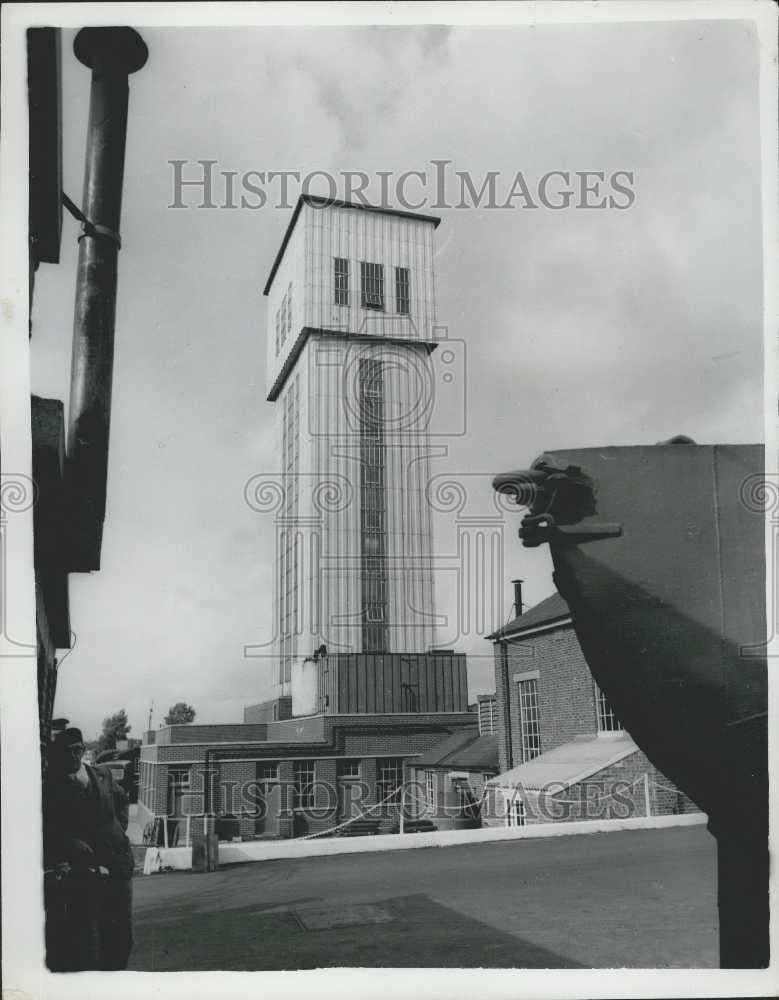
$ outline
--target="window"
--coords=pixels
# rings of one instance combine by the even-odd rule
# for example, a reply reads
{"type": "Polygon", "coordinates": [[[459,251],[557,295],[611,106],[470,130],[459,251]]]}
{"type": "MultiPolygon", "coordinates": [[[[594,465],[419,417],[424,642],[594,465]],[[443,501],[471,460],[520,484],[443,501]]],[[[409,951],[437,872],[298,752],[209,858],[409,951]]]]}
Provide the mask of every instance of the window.
{"type": "Polygon", "coordinates": [[[385,621],[385,604],[381,603],[366,603],[366,620],[369,622],[380,623],[385,621]]]}
{"type": "Polygon", "coordinates": [[[361,304],[363,308],[384,311],[384,294],[383,265],[365,262],[361,262],[361,304]]]}
{"type": "Polygon", "coordinates": [[[378,465],[363,464],[362,468],[363,476],[363,482],[367,485],[382,485],[382,468],[378,465]]]}
{"type": "Polygon", "coordinates": [[[400,314],[409,314],[409,284],[409,269],[404,267],[395,267],[395,274],[396,311],[400,314]]]}
{"type": "Polygon", "coordinates": [[[341,778],[360,779],[360,760],[342,760],[338,762],[338,777],[341,778]]]}
{"type": "Polygon", "coordinates": [[[295,761],[294,766],[294,808],[310,808],[314,806],[315,761],[295,761]]]}
{"type": "Polygon", "coordinates": [[[387,628],[386,623],[378,624],[364,624],[362,629],[363,645],[364,652],[382,652],[386,649],[387,643],[387,628]]]}
{"type": "Polygon", "coordinates": [[[183,810],[182,798],[191,791],[191,776],[190,767],[171,767],[168,771],[168,812],[172,815],[181,815],[183,810]]]}
{"type": "Polygon", "coordinates": [[[292,284],[290,283],[281,303],[276,313],[275,320],[275,341],[276,355],[278,355],[285,342],[288,334],[292,329],[292,284]]]}
{"type": "Polygon", "coordinates": [[[286,340],[287,332],[287,296],[285,292],[280,308],[280,346],[283,346],[286,340]]]}
{"type": "Polygon", "coordinates": [[[402,758],[377,759],[377,774],[378,778],[377,787],[378,801],[382,802],[400,791],[403,779],[403,763],[402,758]]]}
{"type": "Polygon", "coordinates": [[[429,811],[434,812],[436,808],[435,772],[428,769],[425,773],[425,794],[426,806],[429,811]]]}
{"type": "Polygon", "coordinates": [[[531,678],[517,682],[520,710],[522,763],[530,760],[539,755],[540,751],[540,739],[537,678],[531,678]]]}
{"type": "Polygon", "coordinates": [[[363,582],[363,599],[369,603],[378,602],[382,604],[386,602],[386,585],[383,577],[366,573],[363,582]]]}
{"type": "Polygon", "coordinates": [[[522,826],[526,825],[526,815],[524,802],[518,797],[514,797],[508,804],[506,819],[507,819],[507,826],[522,826]]]}
{"type": "Polygon", "coordinates": [[[616,715],[606,696],[600,689],[596,683],[594,686],[597,711],[597,722],[599,734],[606,733],[621,733],[625,730],[616,715]]]}
{"type": "Polygon", "coordinates": [[[190,791],[190,767],[181,768],[177,767],[175,768],[170,768],[168,774],[169,786],[171,790],[175,789],[181,792],[190,791]]]}
{"type": "Polygon", "coordinates": [[[278,782],[278,774],[279,766],[278,762],[267,761],[269,762],[260,762],[257,766],[257,781],[264,783],[278,782]]]}
{"type": "Polygon", "coordinates": [[[384,386],[382,361],[365,357],[360,360],[359,374],[360,438],[361,477],[360,488],[360,516],[362,611],[362,651],[368,653],[383,652],[388,648],[386,547],[386,498],[384,489],[386,454],[383,434],[384,386]]]}
{"type": "Polygon", "coordinates": [[[384,511],[379,509],[366,509],[364,508],[362,512],[363,516],[363,529],[369,531],[384,531],[384,511]]]}
{"type": "Polygon", "coordinates": [[[339,258],[334,258],[334,292],[335,304],[341,306],[349,306],[349,264],[347,259],[339,258]]]}

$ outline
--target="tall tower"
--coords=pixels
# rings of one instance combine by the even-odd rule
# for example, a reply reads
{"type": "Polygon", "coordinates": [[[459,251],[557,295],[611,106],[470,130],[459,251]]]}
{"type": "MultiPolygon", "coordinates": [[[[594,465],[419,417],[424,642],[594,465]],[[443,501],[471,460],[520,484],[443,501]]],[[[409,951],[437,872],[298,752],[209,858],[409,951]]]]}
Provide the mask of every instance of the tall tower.
{"type": "Polygon", "coordinates": [[[276,541],[274,660],[282,693],[287,693],[296,666],[325,645],[328,654],[427,654],[434,640],[431,510],[425,493],[430,479],[429,422],[435,394],[430,356],[436,346],[433,241],[439,218],[301,195],[263,290],[268,300],[268,399],[276,403],[276,436],[283,497],[276,541]]]}

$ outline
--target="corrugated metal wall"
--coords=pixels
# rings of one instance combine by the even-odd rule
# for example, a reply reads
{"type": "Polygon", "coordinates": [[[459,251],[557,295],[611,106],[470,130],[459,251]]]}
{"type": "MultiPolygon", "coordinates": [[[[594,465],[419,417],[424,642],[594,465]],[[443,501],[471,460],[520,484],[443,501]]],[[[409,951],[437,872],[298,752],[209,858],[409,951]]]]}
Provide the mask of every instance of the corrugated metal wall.
{"type": "Polygon", "coordinates": [[[326,656],[320,663],[320,710],[328,714],[424,712],[467,712],[467,690],[466,659],[464,654],[442,655],[428,654],[339,654],[326,656]]]}
{"type": "Polygon", "coordinates": [[[432,329],[435,323],[435,295],[433,269],[433,226],[430,222],[336,206],[320,208],[305,204],[298,226],[303,222],[306,247],[304,322],[306,326],[389,337],[432,340],[432,329]],[[361,308],[360,285],[360,262],[372,262],[384,265],[385,311],[375,312],[361,308]],[[334,299],[334,260],[337,256],[349,262],[349,306],[336,305],[334,299]],[[407,267],[410,271],[409,314],[403,316],[396,312],[394,267],[407,267]]]}

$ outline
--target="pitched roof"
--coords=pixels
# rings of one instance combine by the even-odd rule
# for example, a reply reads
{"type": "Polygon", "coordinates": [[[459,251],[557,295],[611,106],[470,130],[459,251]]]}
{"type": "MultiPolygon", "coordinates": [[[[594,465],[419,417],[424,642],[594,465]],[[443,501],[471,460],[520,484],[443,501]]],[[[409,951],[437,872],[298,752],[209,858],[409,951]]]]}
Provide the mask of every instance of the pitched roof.
{"type": "Polygon", "coordinates": [[[277,270],[280,264],[303,205],[308,204],[318,208],[331,206],[349,208],[416,220],[422,222],[432,223],[435,229],[440,224],[441,218],[437,216],[430,216],[419,213],[379,206],[374,206],[369,204],[319,196],[304,193],[300,195],[296,204],[290,221],[286,230],[262,294],[267,296],[269,292],[277,270]]]}
{"type": "Polygon", "coordinates": [[[411,762],[413,767],[437,767],[498,769],[497,737],[493,735],[479,735],[478,730],[469,728],[445,739],[411,762]]]}
{"type": "Polygon", "coordinates": [[[567,604],[559,594],[556,592],[511,621],[487,638],[491,640],[496,640],[518,635],[531,628],[536,628],[559,620],[563,620],[570,617],[570,611],[567,604]]]}
{"type": "Polygon", "coordinates": [[[499,775],[489,783],[495,787],[515,787],[519,785],[526,789],[538,790],[554,784],[555,790],[559,791],[587,778],[638,750],[637,746],[628,734],[618,737],[581,737],[548,751],[529,761],[499,775]]]}

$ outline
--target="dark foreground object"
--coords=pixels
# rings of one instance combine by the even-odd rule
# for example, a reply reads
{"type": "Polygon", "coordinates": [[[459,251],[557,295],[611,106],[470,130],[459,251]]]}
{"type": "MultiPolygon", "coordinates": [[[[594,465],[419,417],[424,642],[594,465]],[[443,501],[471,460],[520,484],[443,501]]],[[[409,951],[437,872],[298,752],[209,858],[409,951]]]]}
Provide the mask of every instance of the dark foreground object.
{"type": "Polygon", "coordinates": [[[47,874],[45,883],[46,939],[47,965],[52,972],[66,972],[86,970],[115,971],[125,969],[132,946],[132,882],[124,879],[112,879],[89,871],[60,878],[47,874]]]}
{"type": "Polygon", "coordinates": [[[540,456],[529,470],[497,476],[493,486],[530,508],[519,532],[526,547],[549,543],[554,565],[556,586],[570,608],[577,637],[597,683],[604,690],[627,730],[656,766],[709,815],[709,828],[717,839],[721,967],[758,969],[768,965],[768,830],[767,683],[765,600],[765,458],[761,446],[699,446],[682,439],[665,445],[557,451],[540,456]]]}

